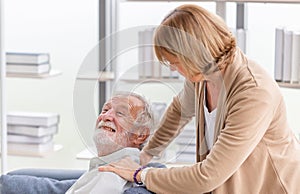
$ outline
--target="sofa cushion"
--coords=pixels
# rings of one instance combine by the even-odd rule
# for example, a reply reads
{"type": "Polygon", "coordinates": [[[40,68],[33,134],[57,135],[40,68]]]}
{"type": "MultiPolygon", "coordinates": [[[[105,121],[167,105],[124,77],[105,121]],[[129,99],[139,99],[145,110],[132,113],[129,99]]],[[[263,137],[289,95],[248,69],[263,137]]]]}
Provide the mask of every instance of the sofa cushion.
{"type": "Polygon", "coordinates": [[[49,178],[24,175],[2,175],[0,178],[0,193],[11,194],[42,194],[40,193],[47,194],[62,194],[66,192],[76,181],[76,179],[66,180],[58,180],[49,178]]]}

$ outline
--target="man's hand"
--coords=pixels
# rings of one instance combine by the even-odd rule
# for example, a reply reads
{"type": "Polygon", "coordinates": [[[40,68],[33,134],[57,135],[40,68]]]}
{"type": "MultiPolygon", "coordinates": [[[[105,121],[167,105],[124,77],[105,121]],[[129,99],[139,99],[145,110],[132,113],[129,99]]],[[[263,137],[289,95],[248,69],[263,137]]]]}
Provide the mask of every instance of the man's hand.
{"type": "MultiPolygon", "coordinates": [[[[110,163],[110,164],[106,166],[102,166],[98,167],[98,170],[102,172],[113,172],[113,173],[117,174],[124,179],[131,182],[134,182],[133,177],[133,176],[135,172],[140,166],[140,165],[134,162],[130,157],[126,157],[126,158],[119,160],[121,161],[110,163]]],[[[137,180],[140,181],[140,172],[137,177],[137,180]]]]}
{"type": "Polygon", "coordinates": [[[140,164],[144,166],[145,165],[153,158],[153,156],[149,154],[142,150],[140,154],[140,164]]]}

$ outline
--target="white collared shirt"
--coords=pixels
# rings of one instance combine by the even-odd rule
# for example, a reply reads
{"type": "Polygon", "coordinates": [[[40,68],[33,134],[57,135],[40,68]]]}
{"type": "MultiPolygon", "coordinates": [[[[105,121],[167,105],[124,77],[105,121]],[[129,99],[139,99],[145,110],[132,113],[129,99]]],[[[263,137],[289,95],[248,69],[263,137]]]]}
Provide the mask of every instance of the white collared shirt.
{"type": "Polygon", "coordinates": [[[106,156],[100,157],[92,158],[90,162],[90,170],[82,175],[75,183],[65,194],[88,194],[86,193],[93,194],[100,193],[119,194],[123,193],[125,189],[129,188],[133,183],[128,182],[119,176],[114,173],[110,172],[99,172],[97,166],[105,165],[111,162],[119,160],[127,156],[131,157],[135,162],[139,163],[139,155],[140,151],[136,148],[125,148],[106,156]]]}

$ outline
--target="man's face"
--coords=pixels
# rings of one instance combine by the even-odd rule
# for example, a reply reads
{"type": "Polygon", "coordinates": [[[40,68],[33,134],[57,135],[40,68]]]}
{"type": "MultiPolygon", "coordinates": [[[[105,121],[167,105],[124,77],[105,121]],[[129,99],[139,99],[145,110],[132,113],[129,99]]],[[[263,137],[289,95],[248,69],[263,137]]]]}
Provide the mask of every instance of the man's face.
{"type": "Polygon", "coordinates": [[[105,103],[100,114],[97,119],[96,128],[94,136],[94,141],[96,145],[98,153],[98,156],[103,156],[109,154],[118,150],[125,147],[135,147],[137,146],[133,143],[132,134],[133,123],[137,117],[138,113],[143,109],[143,102],[139,99],[133,96],[126,97],[118,96],[114,97],[105,103]]]}

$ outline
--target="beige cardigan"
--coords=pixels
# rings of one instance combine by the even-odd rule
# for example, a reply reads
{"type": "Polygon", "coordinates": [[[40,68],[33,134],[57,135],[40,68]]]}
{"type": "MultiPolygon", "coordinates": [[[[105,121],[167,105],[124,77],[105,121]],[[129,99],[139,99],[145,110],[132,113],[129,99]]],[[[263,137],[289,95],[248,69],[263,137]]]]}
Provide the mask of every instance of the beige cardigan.
{"type": "Polygon", "coordinates": [[[211,192],[221,194],[268,194],[287,193],[291,194],[300,193],[300,148],[299,143],[287,123],[286,110],[283,98],[277,85],[269,75],[260,66],[246,58],[241,52],[237,50],[234,62],[227,67],[224,76],[224,87],[219,97],[215,130],[215,143],[209,155],[206,145],[204,130],[204,115],[202,103],[203,99],[203,83],[192,83],[186,80],[184,88],[173,100],[166,113],[160,127],[143,150],[153,155],[159,155],[191,118],[195,115],[197,131],[197,163],[187,167],[177,167],[166,169],[149,169],[145,181],[148,189],[157,193],[186,194],[211,192]]]}

